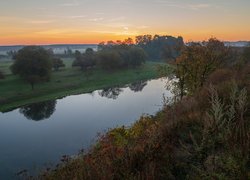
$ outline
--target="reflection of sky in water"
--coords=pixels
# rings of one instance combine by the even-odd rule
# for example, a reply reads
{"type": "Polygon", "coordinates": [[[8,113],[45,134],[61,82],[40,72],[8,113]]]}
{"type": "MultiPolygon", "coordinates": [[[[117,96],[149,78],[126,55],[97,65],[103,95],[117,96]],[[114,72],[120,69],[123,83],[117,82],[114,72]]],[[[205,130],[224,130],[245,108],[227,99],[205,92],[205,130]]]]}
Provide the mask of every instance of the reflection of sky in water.
{"type": "Polygon", "coordinates": [[[153,114],[159,110],[162,106],[162,96],[164,92],[166,96],[172,95],[164,89],[165,83],[161,80],[152,80],[139,92],[132,91],[128,88],[123,88],[117,99],[109,99],[99,95],[100,91],[96,91],[91,94],[86,94],[70,96],[57,101],[55,113],[47,119],[40,121],[34,121],[26,119],[24,115],[17,110],[7,113],[0,113],[0,162],[1,166],[0,173],[0,178],[10,174],[14,170],[25,168],[35,168],[45,163],[56,162],[63,154],[75,154],[82,148],[88,148],[93,141],[98,132],[103,132],[109,128],[124,125],[129,126],[143,114],[153,114]]]}

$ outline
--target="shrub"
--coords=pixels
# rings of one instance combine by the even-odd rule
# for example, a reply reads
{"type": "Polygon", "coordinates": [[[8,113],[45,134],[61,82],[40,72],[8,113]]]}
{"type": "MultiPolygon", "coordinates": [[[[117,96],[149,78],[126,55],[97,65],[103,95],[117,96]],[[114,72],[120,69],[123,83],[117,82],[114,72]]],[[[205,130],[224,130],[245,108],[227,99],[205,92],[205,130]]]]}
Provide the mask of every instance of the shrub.
{"type": "Polygon", "coordinates": [[[57,71],[58,71],[60,67],[65,67],[65,65],[61,59],[59,58],[52,58],[52,66],[56,72],[57,71]]]}

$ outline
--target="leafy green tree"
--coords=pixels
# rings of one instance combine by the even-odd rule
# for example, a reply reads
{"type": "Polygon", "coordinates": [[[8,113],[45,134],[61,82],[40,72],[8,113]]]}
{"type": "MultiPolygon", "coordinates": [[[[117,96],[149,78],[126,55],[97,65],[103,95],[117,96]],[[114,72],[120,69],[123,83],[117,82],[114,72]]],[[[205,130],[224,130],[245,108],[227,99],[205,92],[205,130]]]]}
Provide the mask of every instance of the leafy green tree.
{"type": "Polygon", "coordinates": [[[57,71],[58,71],[60,67],[65,67],[65,64],[62,62],[64,61],[59,58],[52,58],[52,66],[56,72],[57,71]]]}
{"type": "Polygon", "coordinates": [[[51,58],[48,52],[48,51],[41,47],[37,46],[27,46],[18,51],[18,52],[15,57],[15,61],[11,67],[11,72],[12,70],[13,74],[18,75],[29,83],[30,83],[33,91],[34,88],[34,84],[39,82],[48,81],[50,80],[51,69],[52,67],[51,58]]]}

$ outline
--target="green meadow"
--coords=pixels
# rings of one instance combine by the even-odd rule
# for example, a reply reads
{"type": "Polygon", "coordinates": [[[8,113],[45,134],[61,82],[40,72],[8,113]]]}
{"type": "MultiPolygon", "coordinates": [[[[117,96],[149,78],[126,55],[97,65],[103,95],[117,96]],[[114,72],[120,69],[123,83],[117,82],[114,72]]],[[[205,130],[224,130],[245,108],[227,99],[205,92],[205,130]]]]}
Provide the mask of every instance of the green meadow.
{"type": "Polygon", "coordinates": [[[9,69],[10,65],[12,64],[11,60],[7,60],[7,59],[0,61],[0,69],[6,74],[6,78],[0,81],[0,111],[4,112],[26,104],[47,100],[60,98],[69,95],[92,92],[92,91],[104,88],[115,86],[119,86],[135,82],[141,80],[146,80],[156,78],[159,76],[156,70],[157,65],[162,63],[149,62],[138,68],[117,70],[113,72],[108,72],[104,70],[98,69],[93,70],[87,73],[82,71],[76,67],[72,67],[73,58],[64,58],[63,60],[66,66],[58,71],[52,71],[51,79],[49,82],[39,83],[35,84],[34,90],[32,90],[30,85],[18,76],[12,75],[9,69]]]}

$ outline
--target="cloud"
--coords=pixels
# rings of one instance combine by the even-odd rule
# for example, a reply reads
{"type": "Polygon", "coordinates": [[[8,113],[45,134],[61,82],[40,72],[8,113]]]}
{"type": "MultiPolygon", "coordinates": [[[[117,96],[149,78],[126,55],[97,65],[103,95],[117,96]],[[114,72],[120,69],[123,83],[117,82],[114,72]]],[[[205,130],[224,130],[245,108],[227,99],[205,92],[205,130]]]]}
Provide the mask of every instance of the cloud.
{"type": "Polygon", "coordinates": [[[138,32],[136,31],[131,31],[125,30],[123,31],[93,31],[91,32],[102,34],[110,34],[118,36],[124,35],[127,36],[133,36],[138,35],[138,32]]]}
{"type": "Polygon", "coordinates": [[[143,26],[139,26],[136,28],[141,29],[148,29],[149,27],[150,26],[141,25],[143,26]]]}
{"type": "Polygon", "coordinates": [[[85,15],[76,15],[74,16],[68,16],[69,19],[80,19],[88,17],[85,15]]]}
{"type": "Polygon", "coordinates": [[[190,7],[188,8],[195,10],[204,9],[205,8],[209,8],[212,6],[209,4],[192,4],[187,6],[190,7]]]}
{"type": "Polygon", "coordinates": [[[121,17],[117,17],[107,20],[110,22],[115,22],[123,20],[127,19],[126,18],[125,16],[119,16],[121,17]]]}
{"type": "Polygon", "coordinates": [[[100,18],[95,18],[89,19],[89,21],[96,22],[103,21],[105,19],[102,17],[98,17],[100,18]]]}
{"type": "Polygon", "coordinates": [[[182,9],[197,10],[204,9],[212,7],[212,5],[211,4],[203,3],[180,3],[172,1],[157,0],[157,3],[163,5],[171,7],[181,8],[182,9]]]}
{"type": "Polygon", "coordinates": [[[66,3],[60,4],[60,6],[67,7],[79,6],[81,4],[79,2],[75,0],[76,1],[66,3]]]}
{"type": "Polygon", "coordinates": [[[81,30],[77,30],[73,28],[65,28],[63,29],[55,28],[53,29],[49,29],[35,32],[35,34],[44,35],[61,35],[65,36],[68,35],[81,34],[82,32],[81,30]]]}
{"type": "Polygon", "coordinates": [[[122,35],[130,36],[134,36],[138,35],[138,32],[136,31],[130,31],[127,30],[123,31],[115,33],[115,35],[119,36],[122,35]]]}
{"type": "Polygon", "coordinates": [[[34,24],[47,24],[55,22],[51,20],[32,20],[30,21],[29,22],[29,23],[34,24]]]}

